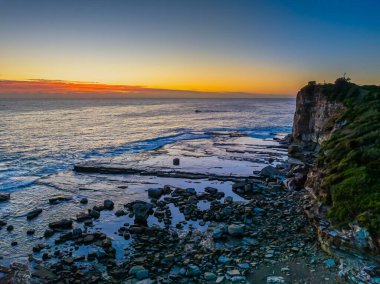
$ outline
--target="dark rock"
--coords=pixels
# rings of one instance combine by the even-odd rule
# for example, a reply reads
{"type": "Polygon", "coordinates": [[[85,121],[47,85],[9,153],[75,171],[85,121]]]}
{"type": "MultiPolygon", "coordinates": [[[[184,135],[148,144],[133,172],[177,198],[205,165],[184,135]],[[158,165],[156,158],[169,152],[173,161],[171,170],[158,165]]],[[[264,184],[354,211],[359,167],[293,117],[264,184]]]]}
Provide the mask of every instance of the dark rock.
{"type": "Polygon", "coordinates": [[[27,219],[30,220],[35,218],[42,213],[42,209],[36,209],[32,211],[27,214],[27,219]]]}
{"type": "Polygon", "coordinates": [[[50,237],[54,235],[54,231],[50,229],[47,229],[44,233],[44,237],[46,238],[50,237]]]}
{"type": "Polygon", "coordinates": [[[35,234],[35,230],[33,229],[28,229],[27,231],[27,235],[31,235],[35,234]]]}
{"type": "Polygon", "coordinates": [[[100,217],[100,212],[94,209],[93,210],[89,210],[89,214],[92,218],[97,219],[100,217]]]}
{"type": "Polygon", "coordinates": [[[123,216],[127,214],[124,210],[117,210],[115,213],[116,216],[118,217],[123,216]]]}
{"type": "Polygon", "coordinates": [[[270,165],[265,167],[260,171],[260,175],[264,177],[273,178],[277,178],[275,177],[281,176],[281,174],[277,169],[270,165]]]}
{"type": "Polygon", "coordinates": [[[78,237],[82,235],[82,229],[80,228],[76,228],[72,231],[73,237],[78,237]]]}
{"type": "Polygon", "coordinates": [[[6,221],[0,220],[0,228],[6,225],[8,223],[6,221]]]}
{"type": "Polygon", "coordinates": [[[218,191],[218,189],[211,187],[207,187],[205,188],[205,192],[206,192],[212,195],[216,194],[218,191]]]}
{"type": "Polygon", "coordinates": [[[173,165],[178,166],[180,165],[180,159],[178,158],[174,158],[173,161],[173,165]]]}
{"type": "Polygon", "coordinates": [[[17,241],[13,241],[12,240],[11,245],[14,246],[18,245],[18,242],[17,241]]]}
{"type": "Polygon", "coordinates": [[[85,212],[79,212],[81,213],[77,214],[76,218],[78,222],[82,222],[88,219],[92,219],[91,218],[90,214],[89,214],[85,212]]]}
{"type": "Polygon", "coordinates": [[[242,224],[232,224],[228,226],[228,231],[229,235],[237,237],[238,236],[242,236],[244,234],[244,230],[245,226],[242,224]]]}
{"type": "Polygon", "coordinates": [[[152,207],[153,208],[152,204],[142,201],[138,201],[135,201],[127,205],[132,209],[135,217],[135,223],[140,224],[146,225],[146,221],[149,215],[153,213],[152,207]]]}
{"type": "Polygon", "coordinates": [[[104,203],[104,208],[108,210],[113,210],[114,206],[114,202],[110,200],[105,200],[104,203]]]}
{"type": "Polygon", "coordinates": [[[87,204],[88,203],[88,199],[86,198],[82,198],[80,201],[81,204],[87,204]]]}
{"type": "Polygon", "coordinates": [[[8,225],[7,227],[7,231],[13,231],[14,230],[14,226],[12,225],[8,225]]]}
{"type": "Polygon", "coordinates": [[[72,199],[71,197],[63,196],[59,196],[49,199],[49,203],[55,205],[53,204],[57,204],[64,201],[68,201],[72,199]]]}
{"type": "Polygon", "coordinates": [[[71,220],[66,219],[62,219],[62,220],[50,223],[49,222],[49,227],[54,230],[57,229],[71,229],[73,221],[71,220]]]}
{"type": "Polygon", "coordinates": [[[0,203],[2,201],[6,201],[10,200],[10,194],[8,193],[0,193],[0,203]]]}
{"type": "Polygon", "coordinates": [[[162,195],[163,194],[163,190],[160,188],[149,188],[148,191],[148,196],[151,198],[159,199],[162,195]]]}

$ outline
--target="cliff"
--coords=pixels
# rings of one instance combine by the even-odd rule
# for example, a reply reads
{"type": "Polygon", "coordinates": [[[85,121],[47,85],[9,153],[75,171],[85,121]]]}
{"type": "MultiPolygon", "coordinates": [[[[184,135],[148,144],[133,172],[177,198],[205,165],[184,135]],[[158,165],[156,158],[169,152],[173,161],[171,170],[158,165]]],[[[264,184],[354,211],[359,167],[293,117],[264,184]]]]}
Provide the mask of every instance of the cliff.
{"type": "Polygon", "coordinates": [[[336,228],[354,231],[362,227],[370,236],[370,241],[362,245],[364,247],[377,250],[380,246],[380,86],[359,86],[351,83],[345,78],[340,78],[333,84],[318,84],[311,82],[298,92],[291,140],[292,144],[289,148],[289,154],[305,160],[310,166],[305,185],[317,200],[318,204],[318,214],[323,215],[330,220],[336,228]]]}

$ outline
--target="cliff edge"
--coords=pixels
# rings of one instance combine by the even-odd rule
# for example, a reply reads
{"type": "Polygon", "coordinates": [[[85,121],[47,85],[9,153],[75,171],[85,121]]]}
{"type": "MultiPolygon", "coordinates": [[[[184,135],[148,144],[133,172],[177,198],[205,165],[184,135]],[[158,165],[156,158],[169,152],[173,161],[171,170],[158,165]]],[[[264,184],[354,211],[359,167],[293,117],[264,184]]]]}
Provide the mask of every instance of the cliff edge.
{"type": "Polygon", "coordinates": [[[319,84],[311,82],[300,90],[297,96],[296,108],[289,150],[289,154],[303,160],[310,167],[305,184],[315,198],[314,215],[319,219],[323,217],[329,220],[336,229],[350,235],[361,248],[379,253],[380,241],[380,86],[359,86],[349,82],[348,78],[338,78],[334,84],[319,84]]]}

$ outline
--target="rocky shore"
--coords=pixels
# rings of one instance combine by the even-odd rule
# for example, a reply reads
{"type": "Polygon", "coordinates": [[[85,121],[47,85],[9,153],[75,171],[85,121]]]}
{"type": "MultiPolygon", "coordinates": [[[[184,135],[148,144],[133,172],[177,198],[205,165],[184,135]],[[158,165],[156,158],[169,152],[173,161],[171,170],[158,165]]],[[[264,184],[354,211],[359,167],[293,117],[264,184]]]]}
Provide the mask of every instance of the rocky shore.
{"type": "MultiPolygon", "coordinates": [[[[338,274],[338,266],[334,259],[322,252],[318,246],[315,227],[302,209],[310,203],[309,194],[301,187],[305,168],[299,160],[287,158],[287,142],[278,137],[274,139],[257,139],[231,133],[216,133],[209,139],[182,142],[150,152],[107,160],[99,160],[76,166],[76,172],[59,173],[40,180],[40,185],[61,191],[60,195],[49,196],[41,207],[30,210],[23,215],[28,225],[19,227],[10,219],[3,220],[1,234],[9,236],[1,244],[15,248],[23,244],[15,239],[21,228],[32,241],[25,249],[28,260],[23,263],[15,260],[9,267],[2,267],[0,276],[3,282],[12,281],[22,283],[250,283],[312,283],[316,281],[327,283],[346,282],[338,274]],[[43,221],[50,212],[64,210],[65,214],[47,221],[43,221]],[[133,173],[117,173],[106,169],[121,169],[125,166],[134,169],[133,173]],[[84,167],[89,163],[92,168],[91,173],[84,167]]],[[[6,203],[18,198],[14,193],[6,203]]]]}
{"type": "Polygon", "coordinates": [[[41,178],[33,188],[0,195],[1,216],[0,221],[0,283],[278,283],[380,283],[379,259],[377,254],[368,252],[372,238],[366,229],[358,226],[346,231],[332,224],[328,216],[328,207],[318,191],[318,182],[322,177],[315,161],[324,143],[341,124],[339,120],[331,121],[347,109],[340,101],[333,101],[322,93],[315,92],[314,84],[301,91],[297,98],[297,106],[292,135],[271,133],[267,138],[253,138],[239,132],[217,132],[203,133],[207,138],[177,142],[155,150],[81,162],[69,171],[65,171],[41,178]]]}

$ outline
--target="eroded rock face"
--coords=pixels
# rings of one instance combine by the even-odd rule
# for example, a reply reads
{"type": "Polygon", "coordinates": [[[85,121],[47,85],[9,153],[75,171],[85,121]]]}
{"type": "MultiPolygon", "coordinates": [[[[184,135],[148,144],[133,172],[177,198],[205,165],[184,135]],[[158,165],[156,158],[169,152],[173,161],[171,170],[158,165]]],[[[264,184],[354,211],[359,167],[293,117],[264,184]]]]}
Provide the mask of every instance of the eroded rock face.
{"type": "Polygon", "coordinates": [[[321,143],[330,137],[334,126],[331,123],[332,119],[342,113],[345,108],[343,103],[333,100],[329,100],[326,94],[312,87],[308,88],[304,88],[297,94],[296,109],[293,122],[292,135],[292,142],[305,148],[312,149],[318,148],[321,143]]]}

